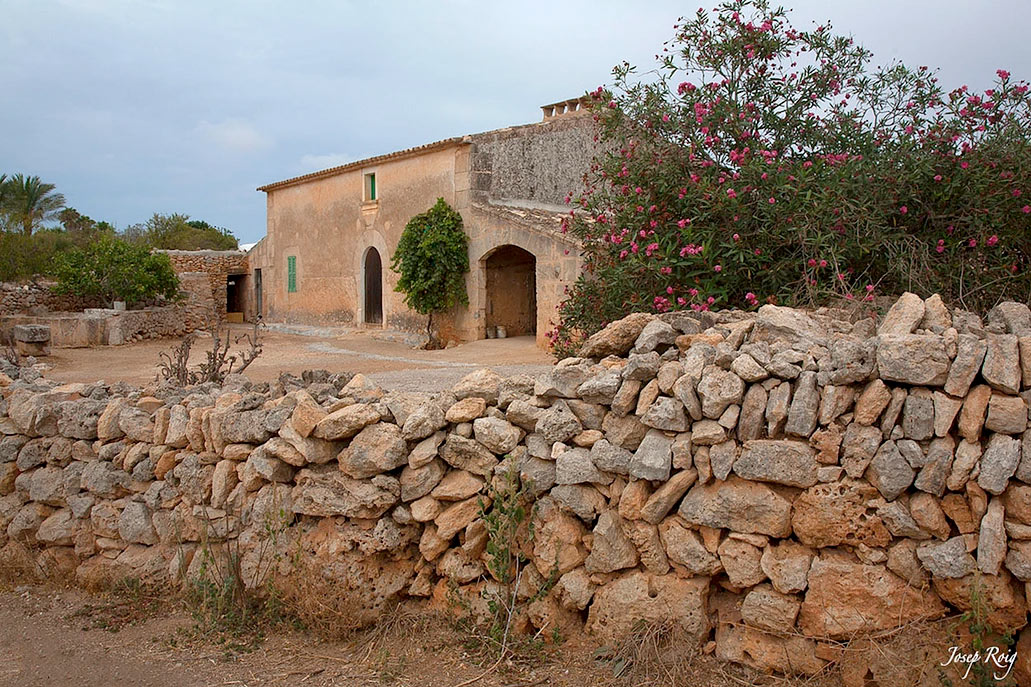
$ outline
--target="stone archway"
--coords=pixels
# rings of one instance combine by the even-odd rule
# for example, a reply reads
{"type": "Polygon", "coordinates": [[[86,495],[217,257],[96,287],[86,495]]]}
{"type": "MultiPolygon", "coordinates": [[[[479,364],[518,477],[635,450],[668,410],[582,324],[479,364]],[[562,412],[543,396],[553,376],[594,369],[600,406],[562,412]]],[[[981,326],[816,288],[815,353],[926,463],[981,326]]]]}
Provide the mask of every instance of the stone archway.
{"type": "Polygon", "coordinates": [[[374,247],[369,247],[366,252],[363,262],[364,297],[363,322],[367,324],[383,324],[382,273],[382,261],[378,250],[374,247]]]}
{"type": "Polygon", "coordinates": [[[537,326],[536,269],[536,258],[532,253],[513,245],[503,245],[490,252],[484,259],[486,295],[485,314],[487,327],[503,326],[508,336],[535,335],[537,326]]]}

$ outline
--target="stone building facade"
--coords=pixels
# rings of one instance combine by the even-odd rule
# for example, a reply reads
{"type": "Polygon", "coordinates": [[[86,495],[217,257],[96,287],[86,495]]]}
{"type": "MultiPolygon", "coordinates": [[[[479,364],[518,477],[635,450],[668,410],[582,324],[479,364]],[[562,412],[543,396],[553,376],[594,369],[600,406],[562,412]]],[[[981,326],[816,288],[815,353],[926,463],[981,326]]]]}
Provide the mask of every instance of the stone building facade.
{"type": "Polygon", "coordinates": [[[427,319],[406,307],[395,289],[398,277],[389,267],[405,225],[414,215],[428,210],[440,196],[461,214],[469,242],[470,270],[466,277],[469,307],[457,308],[441,319],[441,339],[470,340],[485,337],[500,325],[509,336],[534,335],[542,346],[565,287],[576,279],[581,265],[578,243],[561,231],[567,193],[578,191],[595,149],[593,119],[578,110],[578,101],[545,107],[542,122],[449,139],[372,158],[259,187],[267,194],[267,235],[249,253],[249,315],[261,314],[267,321],[347,325],[424,331],[427,319]]]}

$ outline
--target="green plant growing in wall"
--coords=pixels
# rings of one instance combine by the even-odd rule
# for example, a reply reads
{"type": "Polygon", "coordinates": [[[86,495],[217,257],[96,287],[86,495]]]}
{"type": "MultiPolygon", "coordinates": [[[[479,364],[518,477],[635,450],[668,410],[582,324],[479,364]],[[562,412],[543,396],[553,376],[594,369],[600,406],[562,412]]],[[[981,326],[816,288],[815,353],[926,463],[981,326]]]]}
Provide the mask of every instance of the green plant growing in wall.
{"type": "Polygon", "coordinates": [[[405,294],[404,301],[407,306],[420,313],[428,316],[427,331],[431,344],[436,344],[432,329],[433,315],[455,306],[468,304],[464,275],[469,270],[468,239],[463,230],[461,215],[446,203],[443,198],[439,198],[434,206],[427,211],[415,216],[407,223],[391,262],[391,269],[401,276],[394,290],[405,294]]]}

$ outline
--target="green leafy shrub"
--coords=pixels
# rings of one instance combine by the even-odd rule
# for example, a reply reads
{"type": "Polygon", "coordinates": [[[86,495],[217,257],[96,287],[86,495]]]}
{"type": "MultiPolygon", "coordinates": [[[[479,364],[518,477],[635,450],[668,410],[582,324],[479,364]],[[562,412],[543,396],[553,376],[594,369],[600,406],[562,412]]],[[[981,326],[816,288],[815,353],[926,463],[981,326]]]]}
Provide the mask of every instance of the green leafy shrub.
{"type": "Polygon", "coordinates": [[[454,306],[468,304],[464,275],[469,270],[468,239],[462,228],[462,216],[447,204],[443,198],[438,198],[436,204],[426,212],[413,217],[405,227],[392,260],[391,269],[401,275],[394,291],[405,294],[404,303],[420,314],[428,315],[427,332],[432,337],[432,314],[444,311],[454,306]]]}
{"type": "Polygon", "coordinates": [[[106,302],[121,300],[133,306],[160,296],[170,300],[178,297],[179,281],[167,255],[151,253],[147,247],[134,244],[113,236],[104,236],[81,249],[74,249],[61,255],[55,264],[56,292],[98,298],[106,302]]]}
{"type": "Polygon", "coordinates": [[[589,94],[603,152],[588,173],[585,193],[566,199],[576,208],[566,225],[584,244],[585,271],[560,309],[561,324],[549,334],[559,352],[573,350],[581,338],[631,311],[755,307],[764,302],[808,305],[841,298],[859,301],[908,289],[926,296],[934,292],[959,305],[982,311],[1004,297],[1025,302],[1031,293],[1031,100],[1027,84],[998,69],[995,87],[977,95],[965,86],[944,92],[933,70],[895,65],[872,69],[869,52],[824,24],[806,32],[791,27],[783,9],[772,9],[766,0],[732,0],[679,22],[654,71],[640,77],[628,63],[614,69],[614,87],[589,94]]]}
{"type": "Polygon", "coordinates": [[[213,226],[202,220],[191,220],[188,215],[179,214],[163,215],[155,213],[147,222],[127,227],[125,233],[126,238],[153,248],[171,250],[236,250],[239,242],[228,229],[213,226]]]}

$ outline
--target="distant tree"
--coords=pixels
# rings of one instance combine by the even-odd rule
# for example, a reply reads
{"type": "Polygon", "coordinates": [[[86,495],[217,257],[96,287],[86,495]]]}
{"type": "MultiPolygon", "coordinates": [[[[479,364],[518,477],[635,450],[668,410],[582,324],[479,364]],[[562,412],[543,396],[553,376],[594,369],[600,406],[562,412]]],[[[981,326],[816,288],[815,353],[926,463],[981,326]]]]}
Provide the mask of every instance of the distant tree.
{"type": "Polygon", "coordinates": [[[132,305],[160,296],[170,299],[176,298],[179,290],[179,281],[166,254],[152,253],[147,246],[132,243],[112,235],[104,235],[81,250],[77,248],[65,253],[58,258],[55,273],[58,283],[56,290],[62,293],[69,293],[84,297],[100,298],[106,302],[120,300],[132,305]]]}
{"type": "Polygon", "coordinates": [[[213,226],[202,220],[191,220],[188,215],[175,213],[170,215],[155,214],[147,222],[129,226],[125,232],[125,237],[132,241],[144,244],[153,248],[172,250],[233,250],[238,248],[238,241],[228,229],[213,226]]]}
{"type": "Polygon", "coordinates": [[[461,215],[447,204],[443,198],[438,198],[436,204],[426,212],[415,216],[407,223],[392,259],[391,269],[401,275],[395,290],[405,294],[404,303],[421,314],[428,315],[427,332],[433,343],[432,323],[433,313],[444,311],[456,305],[468,305],[464,274],[469,271],[468,238],[463,230],[461,215]]]}
{"type": "Polygon", "coordinates": [[[58,214],[65,205],[64,195],[55,192],[55,184],[42,182],[38,176],[26,176],[19,173],[3,182],[2,203],[1,208],[5,217],[6,227],[10,230],[17,228],[25,235],[30,235],[47,222],[57,219],[58,214]]]}

